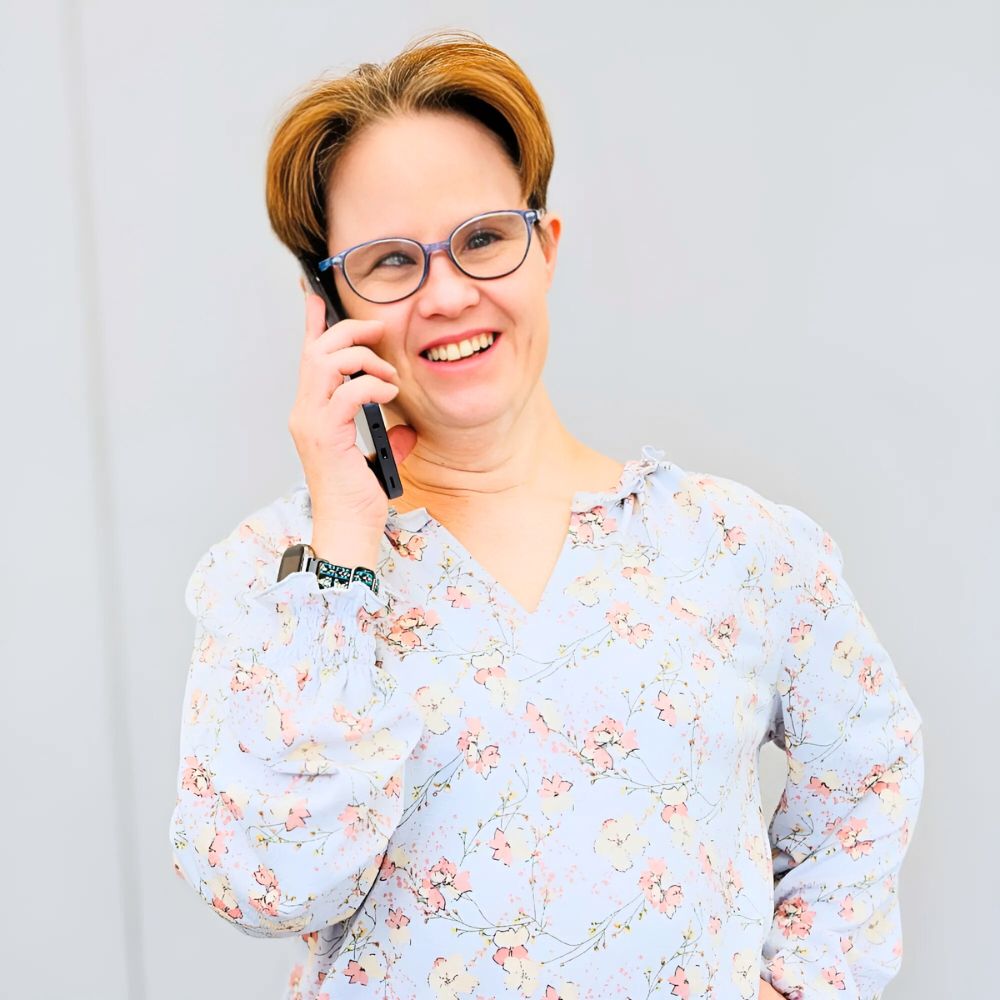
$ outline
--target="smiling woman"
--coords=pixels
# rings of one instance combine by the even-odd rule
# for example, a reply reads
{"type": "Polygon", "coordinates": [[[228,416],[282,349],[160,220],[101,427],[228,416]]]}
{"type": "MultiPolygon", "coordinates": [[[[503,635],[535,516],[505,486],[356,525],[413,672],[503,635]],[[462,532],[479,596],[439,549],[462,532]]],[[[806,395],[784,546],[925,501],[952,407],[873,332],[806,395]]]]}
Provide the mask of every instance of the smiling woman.
{"type": "Polygon", "coordinates": [[[296,256],[314,258],[342,318],[327,329],[322,298],[308,293],[299,389],[288,425],[303,463],[304,483],[246,519],[201,557],[185,593],[196,624],[171,833],[176,869],[221,917],[251,936],[301,936],[305,949],[289,980],[288,1000],[323,1000],[353,988],[382,997],[753,997],[877,997],[901,964],[897,881],[922,792],[921,718],[846,581],[839,546],[808,516],[725,477],[685,471],[651,445],[624,463],[589,449],[562,425],[542,380],[549,344],[548,302],[563,220],[545,204],[554,151],[540,98],[518,65],[479,37],[463,33],[424,38],[388,63],[314,85],[279,123],[268,161],[267,205],[275,232],[296,256]],[[354,418],[363,402],[383,406],[404,492],[393,507],[356,445],[354,418]],[[772,740],[789,760],[786,790],[768,825],[757,779],[759,749],[772,740]]]}

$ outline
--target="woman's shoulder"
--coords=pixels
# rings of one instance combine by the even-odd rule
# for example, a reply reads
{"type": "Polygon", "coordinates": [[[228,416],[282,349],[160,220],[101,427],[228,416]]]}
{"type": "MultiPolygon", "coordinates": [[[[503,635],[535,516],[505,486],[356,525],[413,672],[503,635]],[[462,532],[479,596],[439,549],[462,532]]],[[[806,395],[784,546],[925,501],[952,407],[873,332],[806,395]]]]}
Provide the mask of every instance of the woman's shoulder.
{"type": "Polygon", "coordinates": [[[668,459],[663,451],[647,445],[637,464],[648,484],[650,500],[671,518],[683,517],[695,522],[703,521],[735,537],[752,533],[758,537],[762,532],[769,541],[801,547],[819,548],[831,553],[837,545],[823,527],[800,507],[776,498],[776,487],[756,484],[714,471],[694,471],[668,459]]]}

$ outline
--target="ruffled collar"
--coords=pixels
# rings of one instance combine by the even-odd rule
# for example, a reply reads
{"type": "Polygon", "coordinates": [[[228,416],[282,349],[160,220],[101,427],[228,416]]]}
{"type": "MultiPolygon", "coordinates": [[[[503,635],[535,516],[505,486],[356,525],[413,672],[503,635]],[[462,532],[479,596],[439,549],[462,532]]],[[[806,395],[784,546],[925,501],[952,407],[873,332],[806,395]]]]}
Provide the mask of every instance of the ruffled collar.
{"type": "MultiPolygon", "coordinates": [[[[672,463],[666,460],[664,451],[651,445],[643,445],[640,458],[625,461],[619,483],[609,491],[580,491],[573,496],[571,512],[586,511],[600,505],[610,507],[625,500],[628,496],[641,492],[648,477],[660,467],[669,467],[672,463]]],[[[388,530],[403,530],[415,534],[434,520],[425,507],[420,507],[399,513],[390,503],[386,524],[388,530]]]]}

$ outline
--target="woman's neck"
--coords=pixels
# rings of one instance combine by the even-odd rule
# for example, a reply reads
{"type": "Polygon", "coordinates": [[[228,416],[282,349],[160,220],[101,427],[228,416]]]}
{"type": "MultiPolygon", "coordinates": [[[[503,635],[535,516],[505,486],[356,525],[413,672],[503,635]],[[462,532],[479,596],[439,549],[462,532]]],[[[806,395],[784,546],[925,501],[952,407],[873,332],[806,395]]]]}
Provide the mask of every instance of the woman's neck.
{"type": "MultiPolygon", "coordinates": [[[[404,492],[394,505],[400,512],[422,506],[433,512],[461,511],[464,515],[479,511],[488,517],[493,510],[540,499],[566,503],[575,491],[591,486],[578,480],[590,470],[600,475],[596,467],[604,457],[586,447],[563,426],[542,383],[517,418],[502,431],[492,426],[452,430],[446,428],[430,433],[419,433],[415,446],[399,470],[404,492]]],[[[599,483],[592,486],[596,490],[611,483],[599,483]]]]}

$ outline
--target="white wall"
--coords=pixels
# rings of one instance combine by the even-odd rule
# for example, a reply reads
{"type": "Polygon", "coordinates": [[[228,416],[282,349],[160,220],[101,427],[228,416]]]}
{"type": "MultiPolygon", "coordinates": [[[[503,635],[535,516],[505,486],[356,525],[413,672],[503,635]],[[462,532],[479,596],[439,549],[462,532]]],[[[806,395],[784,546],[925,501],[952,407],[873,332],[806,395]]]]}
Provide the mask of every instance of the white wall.
{"type": "MultiPolygon", "coordinates": [[[[997,425],[1000,17],[995,3],[620,3],[613,5],[440,2],[150,3],[5,0],[0,6],[4,229],[2,252],[6,575],[2,581],[5,763],[4,866],[5,996],[147,1000],[280,996],[295,942],[251,940],[220,922],[172,872],[167,830],[176,781],[178,721],[193,632],[182,590],[197,557],[244,516],[284,491],[300,472],[286,425],[295,386],[303,316],[294,262],[269,231],[262,196],[268,135],[286,101],[314,76],[388,58],[418,32],[453,25],[478,30],[521,62],[547,103],[558,151],[549,204],[567,220],[551,304],[554,335],[547,380],[566,423],[591,445],[624,460],[651,442],[684,468],[724,475],[807,511],[839,541],[850,582],[926,721],[927,783],[923,809],[902,875],[905,963],[889,997],[976,996],[987,984],[996,918],[995,820],[988,741],[996,705],[997,425]]],[[[766,795],[773,804],[779,763],[772,758],[766,795]]]]}

